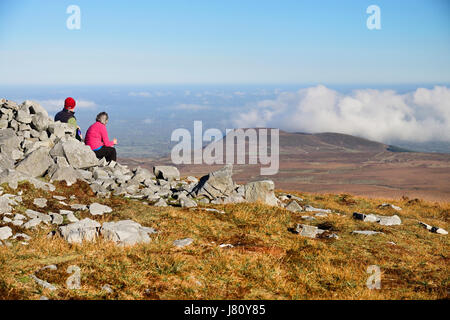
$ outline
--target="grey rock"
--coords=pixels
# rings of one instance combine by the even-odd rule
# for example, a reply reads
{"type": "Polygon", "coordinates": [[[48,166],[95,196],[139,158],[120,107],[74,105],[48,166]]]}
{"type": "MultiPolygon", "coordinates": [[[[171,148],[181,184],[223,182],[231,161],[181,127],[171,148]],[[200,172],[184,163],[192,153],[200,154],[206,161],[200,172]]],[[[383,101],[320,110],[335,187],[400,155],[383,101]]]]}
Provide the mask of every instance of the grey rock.
{"type": "Polygon", "coordinates": [[[53,198],[57,200],[62,201],[68,199],[64,196],[54,195],[53,198]]]}
{"type": "Polygon", "coordinates": [[[74,223],[79,221],[79,219],[75,217],[75,215],[71,212],[66,215],[68,216],[66,216],[69,222],[74,223]]]}
{"type": "Polygon", "coordinates": [[[328,215],[328,214],[321,212],[319,212],[315,214],[315,217],[319,217],[319,218],[323,217],[327,217],[328,215]]]}
{"type": "Polygon", "coordinates": [[[73,204],[69,207],[71,207],[71,209],[76,210],[87,210],[88,208],[88,206],[83,204],[73,204]]]}
{"type": "Polygon", "coordinates": [[[17,121],[21,123],[28,124],[32,122],[32,118],[30,114],[27,112],[23,110],[18,110],[17,114],[15,118],[17,121]]]}
{"type": "Polygon", "coordinates": [[[10,205],[10,200],[7,196],[6,198],[4,195],[0,197],[0,214],[2,213],[11,212],[12,208],[10,205]]]}
{"type": "Polygon", "coordinates": [[[203,176],[198,183],[193,189],[190,195],[195,196],[193,197],[205,196],[212,200],[218,198],[223,198],[228,196],[232,193],[235,188],[235,185],[232,179],[232,172],[233,168],[232,164],[229,164],[219,170],[212,172],[207,175],[203,176]]]}
{"type": "Polygon", "coordinates": [[[48,118],[48,113],[46,109],[44,108],[38,103],[34,101],[28,100],[25,101],[21,104],[29,109],[30,114],[42,114],[48,118]]]}
{"type": "Polygon", "coordinates": [[[147,180],[153,181],[151,180],[156,177],[155,176],[154,174],[153,174],[148,170],[144,168],[139,167],[135,170],[134,174],[133,179],[139,182],[143,182],[147,180]]]}
{"type": "Polygon", "coordinates": [[[394,225],[399,225],[401,224],[401,220],[397,215],[391,216],[385,216],[370,214],[366,215],[361,213],[355,212],[353,214],[353,218],[357,220],[361,220],[367,222],[377,222],[383,225],[389,226],[394,225]]]}
{"type": "Polygon", "coordinates": [[[381,208],[385,208],[389,207],[398,211],[400,211],[403,209],[399,207],[392,204],[386,203],[384,203],[379,206],[381,208]]]}
{"type": "Polygon", "coordinates": [[[30,209],[27,209],[25,212],[26,215],[31,219],[38,218],[41,213],[30,209]]]}
{"type": "Polygon", "coordinates": [[[165,200],[161,198],[154,204],[154,206],[159,207],[166,207],[168,206],[165,200]]]}
{"type": "Polygon", "coordinates": [[[397,225],[401,225],[401,218],[396,215],[392,216],[378,216],[380,220],[379,219],[379,224],[382,225],[388,226],[397,225]]]}
{"type": "Polygon", "coordinates": [[[301,235],[302,236],[312,238],[316,238],[316,237],[326,231],[318,228],[318,227],[301,224],[298,224],[295,230],[295,232],[301,235]]]}
{"type": "Polygon", "coordinates": [[[22,226],[24,223],[24,221],[22,220],[13,220],[12,223],[14,226],[22,226]]]}
{"type": "Polygon", "coordinates": [[[74,184],[80,177],[77,171],[71,167],[69,166],[61,166],[55,163],[49,171],[52,173],[49,173],[50,179],[51,182],[56,181],[65,181],[67,186],[70,186],[74,184]]]}
{"type": "Polygon", "coordinates": [[[155,231],[143,227],[138,223],[131,220],[121,220],[123,221],[111,222],[107,222],[103,223],[100,233],[104,239],[108,240],[113,241],[117,244],[126,246],[130,245],[134,245],[138,243],[147,243],[151,241],[147,231],[155,231]]]}
{"type": "Polygon", "coordinates": [[[42,114],[36,114],[31,117],[31,124],[32,128],[37,130],[39,132],[44,132],[47,138],[49,138],[48,137],[45,131],[47,130],[49,123],[49,118],[42,114]]]}
{"type": "Polygon", "coordinates": [[[8,129],[4,129],[0,130],[0,145],[2,145],[6,146],[9,150],[18,149],[20,145],[20,140],[13,129],[9,128],[8,129]]]}
{"type": "Polygon", "coordinates": [[[193,241],[193,239],[189,238],[184,238],[186,239],[181,239],[173,241],[173,245],[179,248],[181,248],[190,245],[193,241]]]}
{"type": "Polygon", "coordinates": [[[185,196],[181,196],[180,198],[179,196],[179,203],[181,207],[186,208],[190,208],[197,207],[197,203],[193,200],[185,196]]]}
{"type": "Polygon", "coordinates": [[[33,200],[33,204],[40,208],[43,208],[47,206],[47,199],[43,198],[36,198],[33,200]]]}
{"type": "Polygon", "coordinates": [[[274,193],[274,184],[272,180],[268,180],[261,181],[251,182],[245,185],[245,199],[249,202],[258,202],[273,206],[277,206],[281,203],[276,197],[274,193]]]}
{"type": "Polygon", "coordinates": [[[73,211],[61,209],[59,210],[59,214],[63,215],[67,215],[73,213],[73,211]]]}
{"type": "Polygon", "coordinates": [[[52,159],[49,155],[49,149],[44,147],[40,147],[40,148],[34,151],[30,154],[16,166],[16,170],[25,174],[32,177],[39,177],[43,175],[53,163],[52,159]]]}
{"type": "Polygon", "coordinates": [[[155,166],[153,169],[154,175],[159,179],[169,180],[178,179],[180,178],[180,174],[178,169],[176,167],[172,166],[155,166]]]}
{"type": "Polygon", "coordinates": [[[445,235],[449,233],[446,230],[439,227],[433,226],[431,226],[423,222],[419,222],[420,225],[424,227],[431,232],[440,234],[445,235]]]}
{"type": "Polygon", "coordinates": [[[102,286],[101,290],[104,291],[108,293],[113,293],[114,291],[109,284],[106,284],[102,286]]]}
{"type": "Polygon", "coordinates": [[[34,218],[30,220],[23,225],[24,228],[28,229],[36,227],[42,222],[42,220],[38,218],[34,218]]]}
{"type": "Polygon", "coordinates": [[[84,241],[94,241],[98,236],[98,229],[102,226],[97,222],[88,218],[81,220],[81,221],[69,224],[68,225],[59,227],[59,231],[61,235],[67,242],[72,243],[81,243],[84,241]]]}
{"type": "Polygon", "coordinates": [[[112,212],[112,209],[110,207],[97,203],[93,203],[89,206],[89,210],[92,215],[103,215],[104,213],[108,213],[112,212]]]}
{"type": "Polygon", "coordinates": [[[316,212],[331,213],[331,210],[330,209],[326,209],[316,208],[312,206],[308,205],[307,204],[304,208],[305,211],[308,212],[316,212]]]}
{"type": "Polygon", "coordinates": [[[52,224],[60,225],[63,224],[64,221],[63,216],[57,213],[50,213],[50,215],[52,218],[52,224]]]}
{"type": "Polygon", "coordinates": [[[97,159],[95,154],[90,147],[79,141],[75,139],[68,139],[67,141],[62,143],[62,148],[70,166],[76,169],[83,169],[95,166],[97,163],[97,159]]]}
{"type": "Polygon", "coordinates": [[[6,226],[4,227],[0,227],[0,240],[5,240],[12,236],[12,229],[10,227],[6,226]]]}
{"type": "Polygon", "coordinates": [[[26,241],[32,240],[30,239],[32,238],[28,235],[23,233],[17,233],[11,238],[15,240],[20,238],[26,241]]]}
{"type": "Polygon", "coordinates": [[[49,290],[52,291],[56,290],[56,288],[55,286],[51,284],[46,281],[42,280],[38,278],[34,275],[29,276],[39,285],[44,288],[49,290]]]}
{"type": "Polygon", "coordinates": [[[373,231],[369,230],[356,230],[352,232],[352,233],[356,234],[369,235],[369,236],[371,235],[382,234],[382,232],[373,231]]]}
{"type": "Polygon", "coordinates": [[[286,207],[287,210],[294,212],[300,212],[304,209],[294,200],[290,202],[286,207]]]}

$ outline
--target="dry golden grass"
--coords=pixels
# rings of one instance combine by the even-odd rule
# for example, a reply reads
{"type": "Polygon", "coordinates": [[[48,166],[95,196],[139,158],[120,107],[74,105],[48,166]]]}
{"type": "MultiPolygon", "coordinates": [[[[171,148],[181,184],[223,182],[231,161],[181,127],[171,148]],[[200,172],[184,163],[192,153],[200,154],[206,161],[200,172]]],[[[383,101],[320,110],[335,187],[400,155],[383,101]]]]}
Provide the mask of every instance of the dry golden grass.
{"type": "MultiPolygon", "coordinates": [[[[226,214],[210,212],[197,208],[193,210],[170,207],[158,208],[145,205],[141,201],[115,197],[108,199],[96,199],[86,184],[78,183],[70,188],[60,184],[54,194],[35,189],[26,184],[20,185],[18,190],[10,190],[5,186],[5,192],[14,193],[23,189],[24,204],[15,210],[36,209],[31,202],[36,196],[49,199],[46,210],[55,212],[64,208],[52,195],[75,195],[78,199],[65,202],[88,204],[95,201],[112,206],[113,212],[102,217],[93,217],[87,212],[76,212],[79,218],[89,217],[100,222],[131,219],[160,231],[149,244],[123,248],[102,240],[81,245],[71,245],[60,239],[47,239],[46,235],[56,226],[45,226],[36,231],[24,231],[33,237],[27,246],[12,240],[12,247],[0,246],[0,299],[37,299],[43,294],[52,299],[444,299],[448,298],[449,280],[448,236],[431,233],[418,225],[418,220],[449,230],[448,218],[450,210],[450,203],[435,204],[423,201],[406,199],[390,202],[404,208],[400,212],[390,209],[377,209],[378,205],[386,201],[382,199],[368,199],[346,195],[297,193],[305,200],[302,204],[333,209],[343,215],[329,214],[327,218],[318,218],[312,222],[305,222],[300,216],[308,213],[293,213],[284,209],[255,204],[215,205],[226,214]],[[339,239],[309,239],[289,232],[288,228],[294,227],[297,223],[320,225],[338,233],[339,239]],[[401,226],[388,226],[352,220],[353,211],[390,215],[397,214],[403,219],[401,226]],[[67,269],[71,264],[81,268],[81,290],[66,289],[67,269]],[[366,272],[368,265],[378,265],[381,269],[381,290],[369,290],[365,284],[370,275],[366,272]],[[43,290],[29,276],[34,273],[40,278],[58,286],[56,291],[43,290]],[[172,245],[173,240],[187,237],[195,239],[192,245],[179,249],[172,245]],[[350,234],[355,229],[383,231],[382,235],[368,236],[350,234]],[[58,270],[37,271],[48,264],[57,264],[58,270]],[[113,287],[114,293],[106,293],[100,289],[105,283],[113,287]],[[223,243],[233,244],[235,248],[218,248],[223,243]],[[396,245],[387,244],[392,240],[396,245]]],[[[21,229],[14,227],[15,233],[21,229]]]]}

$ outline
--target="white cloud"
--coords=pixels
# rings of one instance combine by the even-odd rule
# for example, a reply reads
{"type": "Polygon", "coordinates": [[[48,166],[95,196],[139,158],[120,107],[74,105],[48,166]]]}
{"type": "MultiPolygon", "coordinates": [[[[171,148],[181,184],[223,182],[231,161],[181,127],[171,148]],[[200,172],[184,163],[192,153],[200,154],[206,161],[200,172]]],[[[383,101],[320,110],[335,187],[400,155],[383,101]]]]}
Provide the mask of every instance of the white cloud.
{"type": "Polygon", "coordinates": [[[432,89],[420,88],[412,92],[400,94],[392,90],[382,90],[366,89],[356,90],[349,94],[343,94],[322,85],[301,89],[296,92],[280,92],[275,100],[265,100],[258,102],[256,107],[247,112],[239,114],[234,123],[237,127],[276,127],[286,131],[317,132],[336,132],[349,134],[387,143],[400,140],[417,142],[436,141],[450,141],[450,89],[442,86],[436,86],[432,89]]]}
{"type": "Polygon", "coordinates": [[[153,121],[151,118],[147,118],[142,121],[146,124],[150,124],[154,122],[153,121]]]}
{"type": "Polygon", "coordinates": [[[128,96],[141,97],[152,97],[153,95],[149,92],[129,92],[128,96]]]}
{"type": "MultiPolygon", "coordinates": [[[[49,100],[44,100],[38,101],[39,104],[45,108],[49,112],[62,110],[64,106],[64,99],[51,99],[49,100]]],[[[98,105],[95,102],[87,100],[76,100],[76,104],[75,111],[79,108],[86,109],[94,108],[98,105]]]]}

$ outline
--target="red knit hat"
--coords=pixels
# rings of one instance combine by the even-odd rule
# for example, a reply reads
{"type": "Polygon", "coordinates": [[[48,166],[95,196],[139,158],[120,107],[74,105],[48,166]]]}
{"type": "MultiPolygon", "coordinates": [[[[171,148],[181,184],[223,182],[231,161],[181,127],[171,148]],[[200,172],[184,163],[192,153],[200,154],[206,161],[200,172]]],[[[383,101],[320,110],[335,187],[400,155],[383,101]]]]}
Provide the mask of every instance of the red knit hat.
{"type": "Polygon", "coordinates": [[[70,97],[69,97],[65,99],[64,107],[67,109],[71,109],[75,107],[76,103],[74,99],[70,97]]]}

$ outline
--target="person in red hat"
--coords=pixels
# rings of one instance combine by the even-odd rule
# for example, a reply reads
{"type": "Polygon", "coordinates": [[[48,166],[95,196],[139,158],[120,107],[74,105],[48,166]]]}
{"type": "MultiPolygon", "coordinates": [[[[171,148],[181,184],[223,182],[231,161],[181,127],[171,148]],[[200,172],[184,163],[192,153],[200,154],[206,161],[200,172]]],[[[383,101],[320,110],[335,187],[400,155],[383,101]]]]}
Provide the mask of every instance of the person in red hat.
{"type": "Polygon", "coordinates": [[[82,136],[80,127],[78,125],[74,114],[75,114],[74,110],[76,105],[76,101],[71,97],[69,97],[65,99],[64,106],[63,110],[59,112],[55,115],[55,122],[58,121],[70,124],[71,125],[76,129],[76,138],[80,141],[82,141],[82,136]]]}

